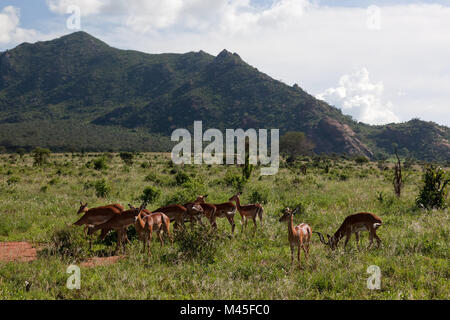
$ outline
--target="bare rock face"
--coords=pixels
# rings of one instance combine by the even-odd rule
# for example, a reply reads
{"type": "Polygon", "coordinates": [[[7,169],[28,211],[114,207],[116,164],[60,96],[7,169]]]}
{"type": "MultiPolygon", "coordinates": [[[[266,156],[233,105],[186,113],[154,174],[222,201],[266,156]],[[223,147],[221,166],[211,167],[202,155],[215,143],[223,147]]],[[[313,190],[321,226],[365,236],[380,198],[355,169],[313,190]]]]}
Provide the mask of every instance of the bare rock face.
{"type": "Polygon", "coordinates": [[[319,121],[312,137],[316,146],[316,152],[323,152],[327,153],[334,152],[338,153],[343,152],[350,154],[364,155],[370,158],[373,158],[373,152],[364,144],[358,139],[355,133],[347,124],[343,124],[332,118],[326,117],[319,121]]]}

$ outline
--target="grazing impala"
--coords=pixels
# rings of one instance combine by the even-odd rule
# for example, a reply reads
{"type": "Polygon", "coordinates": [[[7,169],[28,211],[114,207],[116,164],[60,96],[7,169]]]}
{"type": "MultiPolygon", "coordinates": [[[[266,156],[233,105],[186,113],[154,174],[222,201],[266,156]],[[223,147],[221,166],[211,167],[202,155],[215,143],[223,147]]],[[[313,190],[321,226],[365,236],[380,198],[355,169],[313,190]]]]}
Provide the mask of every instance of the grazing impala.
{"type": "Polygon", "coordinates": [[[359,249],[359,232],[364,231],[369,231],[369,237],[370,243],[368,247],[369,249],[373,243],[373,238],[375,238],[377,242],[377,247],[382,243],[381,239],[377,236],[376,231],[382,224],[382,220],[377,216],[371,213],[363,212],[347,216],[342,224],[332,237],[327,234],[328,240],[329,241],[325,241],[323,235],[318,232],[314,232],[319,235],[320,241],[326,245],[330,246],[333,251],[337,246],[340,239],[346,236],[344,247],[345,248],[350,238],[352,233],[355,233],[356,240],[358,249],[359,249]]]}
{"type": "MultiPolygon", "coordinates": [[[[211,216],[210,221],[211,225],[215,228],[217,228],[216,218],[221,218],[226,217],[230,224],[232,229],[232,233],[234,233],[235,228],[234,217],[235,214],[237,209],[235,204],[233,202],[229,201],[224,203],[218,204],[214,204],[214,205],[216,209],[215,213],[211,216]]],[[[206,195],[204,196],[199,196],[195,201],[196,203],[205,204],[205,200],[204,199],[208,196],[206,195]]]]}
{"type": "Polygon", "coordinates": [[[298,262],[300,267],[300,254],[301,256],[300,248],[304,251],[306,262],[308,261],[309,249],[310,245],[310,241],[312,233],[311,227],[307,223],[302,223],[294,227],[293,220],[293,215],[297,212],[298,208],[293,211],[288,208],[285,208],[283,216],[278,220],[281,222],[287,222],[288,228],[288,238],[290,246],[291,252],[291,265],[294,260],[293,253],[294,255],[294,248],[296,245],[298,250],[297,252],[298,262]]]}
{"type": "MultiPolygon", "coordinates": [[[[79,226],[85,225],[84,230],[85,232],[91,228],[95,226],[106,222],[113,217],[121,214],[124,208],[120,205],[116,204],[104,206],[88,209],[87,203],[83,204],[80,200],[80,207],[77,214],[79,214],[84,211],[84,215],[78,220],[73,224],[79,226]]],[[[102,229],[101,237],[105,237],[106,235],[111,229],[102,229]]],[[[90,246],[91,248],[91,240],[89,240],[90,246]]]]}
{"type": "Polygon", "coordinates": [[[241,193],[237,193],[237,194],[230,198],[229,201],[235,201],[236,203],[237,209],[241,215],[242,221],[244,228],[246,228],[247,222],[247,221],[250,217],[253,221],[255,226],[255,232],[257,227],[256,221],[256,217],[259,217],[261,224],[262,227],[263,223],[263,218],[262,216],[264,211],[263,207],[259,204],[255,204],[243,205],[243,207],[240,203],[240,197],[241,193]]]}
{"type": "Polygon", "coordinates": [[[143,207],[143,204],[139,210],[134,208],[124,211],[119,215],[114,216],[106,222],[95,226],[90,229],[88,233],[89,235],[95,232],[100,229],[105,230],[105,229],[110,230],[117,230],[117,241],[116,254],[124,243],[124,241],[129,241],[126,236],[127,230],[130,225],[134,224],[135,218],[143,207]]]}
{"type": "Polygon", "coordinates": [[[204,211],[201,205],[197,203],[193,202],[189,203],[187,203],[183,205],[187,210],[185,215],[184,222],[191,222],[191,226],[192,226],[194,222],[201,222],[199,223],[203,225],[203,223],[201,219],[204,214],[204,211]]]}
{"type": "Polygon", "coordinates": [[[197,203],[202,207],[204,215],[208,220],[213,227],[218,225],[215,225],[213,219],[217,209],[215,205],[210,203],[205,203],[205,198],[209,197],[207,196],[209,195],[205,195],[203,196],[198,196],[194,203],[197,203]]]}
{"type": "Polygon", "coordinates": [[[147,245],[148,245],[148,251],[149,257],[151,254],[151,249],[150,244],[152,237],[153,231],[157,232],[162,247],[164,245],[163,236],[162,238],[164,232],[168,234],[168,235],[173,245],[173,238],[170,233],[170,218],[162,212],[154,212],[152,213],[141,206],[138,214],[135,218],[134,224],[136,230],[139,237],[143,243],[144,247],[144,252],[147,245]],[[142,216],[144,212],[146,215],[142,216]]]}

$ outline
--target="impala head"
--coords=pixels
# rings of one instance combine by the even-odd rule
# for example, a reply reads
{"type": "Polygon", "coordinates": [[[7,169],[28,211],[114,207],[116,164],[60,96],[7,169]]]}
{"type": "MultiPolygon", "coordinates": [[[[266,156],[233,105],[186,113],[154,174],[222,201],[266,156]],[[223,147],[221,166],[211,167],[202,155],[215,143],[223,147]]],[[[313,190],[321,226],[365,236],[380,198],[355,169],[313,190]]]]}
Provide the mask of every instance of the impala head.
{"type": "Polygon", "coordinates": [[[84,205],[81,200],[80,202],[80,207],[77,213],[78,214],[80,214],[84,212],[87,212],[88,210],[87,205],[88,205],[87,201],[84,205]]]}
{"type": "Polygon", "coordinates": [[[324,244],[328,246],[333,250],[335,250],[339,241],[339,238],[335,236],[331,236],[328,234],[326,234],[327,238],[327,241],[325,241],[323,234],[319,232],[314,231],[313,233],[315,233],[319,235],[320,241],[324,244]]]}
{"type": "Polygon", "coordinates": [[[235,201],[239,200],[240,196],[242,193],[240,192],[234,195],[230,198],[229,199],[228,201],[235,201]]]}
{"type": "Polygon", "coordinates": [[[204,195],[202,196],[197,196],[197,199],[193,202],[198,203],[205,203],[205,199],[209,196],[208,195],[204,195]]]}
{"type": "Polygon", "coordinates": [[[128,206],[131,208],[135,210],[136,210],[136,217],[135,215],[134,220],[136,223],[139,218],[139,216],[141,213],[146,207],[146,203],[145,202],[138,208],[134,207],[130,205],[128,206]]]}
{"type": "Polygon", "coordinates": [[[203,213],[203,209],[200,204],[196,203],[192,204],[192,205],[190,209],[193,213],[197,214],[199,213],[203,213]]]}
{"type": "Polygon", "coordinates": [[[288,206],[287,208],[285,208],[283,212],[283,216],[279,219],[279,222],[289,222],[291,218],[298,210],[298,208],[294,209],[296,210],[291,210],[288,206]]]}

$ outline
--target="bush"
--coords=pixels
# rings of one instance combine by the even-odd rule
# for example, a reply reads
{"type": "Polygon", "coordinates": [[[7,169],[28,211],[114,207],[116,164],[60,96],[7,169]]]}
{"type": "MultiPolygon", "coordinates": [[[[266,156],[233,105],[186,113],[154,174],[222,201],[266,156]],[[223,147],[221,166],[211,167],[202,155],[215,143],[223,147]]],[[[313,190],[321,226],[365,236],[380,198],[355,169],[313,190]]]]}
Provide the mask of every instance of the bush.
{"type": "Polygon", "coordinates": [[[37,148],[33,150],[32,155],[34,159],[34,165],[41,166],[46,163],[47,163],[49,157],[51,153],[52,152],[48,149],[37,147],[37,148]]]}
{"type": "Polygon", "coordinates": [[[261,190],[263,191],[257,190],[255,190],[251,193],[250,198],[250,202],[253,203],[259,203],[266,204],[268,201],[268,197],[269,193],[268,190],[261,190]]]}
{"type": "Polygon", "coordinates": [[[111,188],[109,187],[104,179],[101,180],[96,182],[94,186],[95,188],[97,197],[105,198],[106,197],[109,195],[111,188]]]}
{"type": "Polygon", "coordinates": [[[101,157],[94,160],[93,161],[93,166],[95,170],[106,170],[107,168],[107,164],[106,159],[105,157],[101,157]]]}
{"type": "Polygon", "coordinates": [[[359,156],[355,158],[355,162],[358,164],[362,164],[370,162],[369,161],[369,159],[367,157],[363,156],[359,156]]]}
{"type": "Polygon", "coordinates": [[[13,177],[8,178],[6,182],[7,182],[8,185],[14,184],[19,182],[20,180],[21,179],[15,176],[11,176],[13,177]]]}
{"type": "Polygon", "coordinates": [[[427,209],[438,208],[445,208],[446,206],[447,186],[450,179],[446,179],[446,173],[442,168],[431,165],[427,167],[425,172],[423,176],[423,185],[418,197],[416,200],[416,204],[420,207],[423,207],[427,209]]]}
{"type": "Polygon", "coordinates": [[[175,241],[179,244],[179,248],[182,258],[189,260],[195,260],[200,263],[209,264],[214,262],[219,248],[223,245],[224,237],[221,233],[219,233],[208,226],[195,225],[193,228],[185,228],[180,231],[175,233],[175,241]]]}
{"type": "Polygon", "coordinates": [[[140,200],[148,204],[150,204],[152,203],[160,197],[161,192],[160,190],[150,186],[144,189],[142,194],[139,198],[138,200],[140,200]]]}
{"type": "Polygon", "coordinates": [[[181,185],[190,180],[190,178],[187,174],[183,172],[180,172],[176,174],[175,178],[178,185],[181,185]]]}
{"type": "Polygon", "coordinates": [[[88,250],[87,251],[86,241],[83,234],[82,227],[67,226],[62,228],[57,229],[51,236],[50,241],[50,245],[48,249],[51,255],[59,255],[65,258],[80,260],[87,256],[88,250]]]}
{"type": "Polygon", "coordinates": [[[121,152],[119,155],[123,162],[127,165],[131,166],[133,164],[134,154],[130,152],[121,152]]]}

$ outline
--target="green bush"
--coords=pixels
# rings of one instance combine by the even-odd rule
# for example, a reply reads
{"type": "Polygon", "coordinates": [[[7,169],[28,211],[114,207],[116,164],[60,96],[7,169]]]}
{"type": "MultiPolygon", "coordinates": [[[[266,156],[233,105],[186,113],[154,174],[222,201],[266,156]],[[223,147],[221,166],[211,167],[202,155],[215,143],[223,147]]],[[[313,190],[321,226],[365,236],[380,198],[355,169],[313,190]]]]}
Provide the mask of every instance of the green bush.
{"type": "Polygon", "coordinates": [[[92,162],[93,164],[93,168],[96,170],[106,170],[108,168],[107,165],[106,159],[105,157],[101,157],[96,159],[92,162]]]}
{"type": "Polygon", "coordinates": [[[175,233],[175,241],[178,243],[180,252],[183,259],[188,260],[194,260],[203,264],[210,264],[215,262],[219,248],[223,246],[224,236],[208,226],[196,225],[192,228],[185,228],[180,231],[175,233]]]}
{"type": "Polygon", "coordinates": [[[355,162],[358,164],[362,164],[370,162],[369,161],[369,159],[365,156],[359,156],[355,158],[355,162]]]}
{"type": "Polygon", "coordinates": [[[64,258],[74,260],[80,260],[87,256],[88,250],[82,229],[82,227],[66,226],[54,231],[50,238],[50,243],[47,249],[51,255],[58,255],[64,258]]]}
{"type": "Polygon", "coordinates": [[[119,155],[123,162],[127,165],[131,166],[133,164],[133,160],[135,155],[133,153],[129,152],[121,152],[119,155]]]}
{"type": "Polygon", "coordinates": [[[190,180],[190,178],[187,174],[183,172],[180,172],[176,174],[175,178],[178,185],[181,185],[190,180]]]}
{"type": "Polygon", "coordinates": [[[445,208],[446,206],[447,186],[450,179],[446,178],[446,173],[442,168],[431,165],[427,167],[422,179],[423,185],[419,195],[416,200],[416,204],[420,207],[423,207],[427,209],[438,208],[445,208]]]}
{"type": "Polygon", "coordinates": [[[8,185],[14,184],[20,182],[20,178],[16,177],[17,176],[13,176],[9,178],[8,178],[6,182],[7,182],[8,185]]]}
{"type": "Polygon", "coordinates": [[[46,164],[51,153],[52,152],[48,149],[38,147],[33,150],[32,155],[34,159],[34,165],[39,166],[46,164]]]}
{"type": "Polygon", "coordinates": [[[137,199],[148,204],[150,204],[157,200],[161,194],[161,191],[158,189],[151,186],[144,188],[142,195],[137,199]]]}
{"type": "Polygon", "coordinates": [[[111,189],[104,179],[97,181],[94,186],[95,188],[97,197],[105,198],[106,197],[109,195],[111,189]]]}

